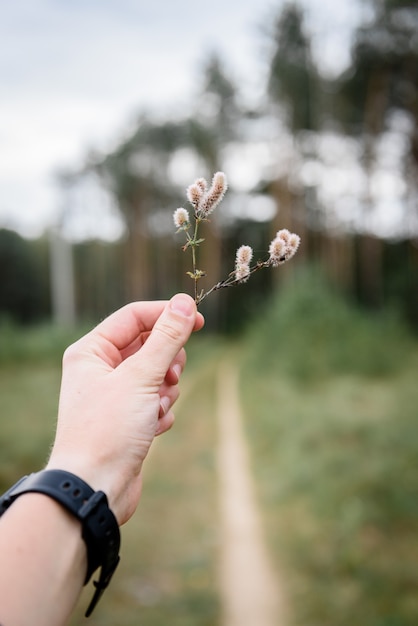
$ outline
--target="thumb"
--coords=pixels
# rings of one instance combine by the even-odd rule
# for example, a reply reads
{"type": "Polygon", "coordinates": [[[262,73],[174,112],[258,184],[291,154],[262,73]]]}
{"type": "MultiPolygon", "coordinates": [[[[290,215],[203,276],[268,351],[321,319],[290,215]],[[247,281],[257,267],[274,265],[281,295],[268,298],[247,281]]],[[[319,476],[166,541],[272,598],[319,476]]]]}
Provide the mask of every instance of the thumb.
{"type": "Polygon", "coordinates": [[[197,311],[196,303],[188,294],[176,294],[167,304],[154,326],[147,340],[140,350],[131,358],[133,363],[146,377],[150,383],[161,384],[172,361],[188,340],[195,326],[197,311]]]}

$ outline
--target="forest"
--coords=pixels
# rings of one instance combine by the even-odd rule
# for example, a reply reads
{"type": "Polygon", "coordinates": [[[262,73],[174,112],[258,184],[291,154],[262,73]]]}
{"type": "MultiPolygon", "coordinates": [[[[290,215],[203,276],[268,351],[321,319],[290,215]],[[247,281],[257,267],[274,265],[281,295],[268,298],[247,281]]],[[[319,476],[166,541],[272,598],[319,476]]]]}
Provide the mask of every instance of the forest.
{"type": "Polygon", "coordinates": [[[293,265],[252,278],[251,285],[215,294],[201,305],[210,329],[225,332],[238,332],[258,308],[303,266],[319,268],[334,289],[361,306],[373,310],[396,309],[411,328],[418,330],[417,270],[418,264],[418,175],[418,21],[415,3],[402,0],[376,0],[369,20],[359,26],[353,36],[351,66],[341,75],[331,78],[323,74],[320,61],[314,55],[305,14],[297,4],[285,3],[266,29],[266,91],[255,105],[249,106],[222,58],[214,51],[200,69],[197,96],[184,114],[158,120],[150,111],[142,111],[130,133],[107,153],[92,150],[77,170],[63,170],[56,176],[63,202],[59,222],[38,241],[25,240],[7,230],[0,231],[0,314],[21,323],[52,319],[64,325],[97,320],[125,302],[135,299],[168,298],[177,290],[193,291],[188,273],[190,263],[171,220],[175,208],[188,205],[184,190],[199,177],[210,179],[215,171],[224,171],[229,181],[228,193],[206,227],[204,244],[199,248],[206,286],[215,283],[232,271],[236,247],[244,243],[252,246],[261,259],[277,229],[286,228],[301,235],[302,243],[293,265]],[[110,223],[106,237],[99,237],[97,223],[110,223]]]}

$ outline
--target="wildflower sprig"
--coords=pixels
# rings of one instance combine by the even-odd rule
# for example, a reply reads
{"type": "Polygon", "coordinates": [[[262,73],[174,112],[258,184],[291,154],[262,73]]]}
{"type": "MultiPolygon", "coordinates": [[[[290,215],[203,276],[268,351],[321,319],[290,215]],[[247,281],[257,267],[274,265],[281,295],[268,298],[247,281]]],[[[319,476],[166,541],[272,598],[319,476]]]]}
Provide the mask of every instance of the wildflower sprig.
{"type": "Polygon", "coordinates": [[[222,172],[216,172],[213,177],[210,188],[205,178],[200,178],[187,188],[187,197],[193,208],[194,227],[190,219],[189,212],[184,208],[179,208],[174,211],[173,219],[178,232],[185,232],[186,240],[183,250],[191,249],[192,259],[192,271],[186,272],[194,281],[194,297],[197,305],[214,291],[247,282],[250,276],[261,269],[280,265],[291,259],[295,255],[300,243],[300,237],[286,229],[279,230],[270,244],[268,252],[270,256],[265,260],[259,260],[252,264],[253,256],[253,249],[248,245],[241,245],[236,252],[235,267],[225,279],[218,282],[207,291],[198,289],[198,281],[206,275],[205,271],[197,268],[197,249],[205,240],[199,236],[199,229],[203,221],[209,221],[208,217],[222,200],[227,189],[226,175],[222,172]]]}

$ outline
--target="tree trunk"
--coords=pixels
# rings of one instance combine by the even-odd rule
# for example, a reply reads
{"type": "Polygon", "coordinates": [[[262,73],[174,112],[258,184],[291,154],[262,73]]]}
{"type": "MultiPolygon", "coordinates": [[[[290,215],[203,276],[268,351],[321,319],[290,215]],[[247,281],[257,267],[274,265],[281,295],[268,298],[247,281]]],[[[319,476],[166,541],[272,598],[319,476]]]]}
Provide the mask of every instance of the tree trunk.
{"type": "Polygon", "coordinates": [[[62,237],[58,229],[54,228],[50,230],[50,270],[52,305],[53,318],[55,323],[61,326],[74,326],[76,319],[76,313],[72,245],[69,241],[62,237]]]}

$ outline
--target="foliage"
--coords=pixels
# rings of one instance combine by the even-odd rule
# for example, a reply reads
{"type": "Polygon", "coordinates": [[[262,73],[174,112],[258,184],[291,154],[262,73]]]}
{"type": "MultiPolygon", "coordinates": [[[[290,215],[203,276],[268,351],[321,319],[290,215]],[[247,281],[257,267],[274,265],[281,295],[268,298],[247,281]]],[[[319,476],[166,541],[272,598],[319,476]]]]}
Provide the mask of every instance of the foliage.
{"type": "Polygon", "coordinates": [[[312,61],[310,40],[305,31],[304,14],[300,7],[292,3],[287,3],[278,16],[273,34],[273,48],[270,69],[268,87],[269,94],[273,101],[286,107],[288,114],[290,127],[294,132],[303,129],[312,129],[316,128],[316,122],[313,118],[313,108],[319,85],[319,76],[312,61]]]}
{"type": "Polygon", "coordinates": [[[49,324],[45,324],[24,328],[9,318],[3,318],[0,322],[0,366],[13,364],[26,363],[34,364],[45,361],[56,363],[60,365],[64,349],[89,329],[81,327],[74,329],[56,327],[49,324]]]}
{"type": "Polygon", "coordinates": [[[48,310],[45,306],[45,284],[42,273],[42,254],[26,240],[21,237],[16,233],[5,229],[0,229],[0,315],[12,317],[26,323],[38,319],[46,314],[48,310]]]}
{"type": "Polygon", "coordinates": [[[376,376],[392,374],[404,366],[408,356],[409,339],[405,330],[400,324],[395,313],[367,313],[350,305],[334,290],[329,287],[321,274],[306,268],[294,276],[292,282],[281,289],[254,325],[250,335],[254,365],[261,372],[267,372],[271,369],[304,381],[314,380],[335,373],[352,373],[364,376],[376,376]]]}
{"type": "MultiPolygon", "coordinates": [[[[203,70],[203,84],[200,99],[203,108],[198,117],[207,129],[212,129],[212,139],[216,147],[217,153],[228,140],[233,140],[236,134],[236,125],[241,116],[241,112],[238,103],[238,89],[225,70],[223,61],[219,55],[211,54],[204,65],[203,70]]],[[[219,164],[207,159],[207,163],[215,169],[219,164]]],[[[201,156],[206,156],[204,150],[201,156]]],[[[220,157],[216,155],[216,161],[220,157]]]]}
{"type": "MultiPolygon", "coordinates": [[[[352,66],[341,82],[341,92],[344,97],[340,111],[344,120],[353,126],[374,133],[382,132],[388,117],[395,109],[401,109],[411,114],[416,129],[418,122],[417,106],[418,94],[418,52],[416,44],[418,33],[418,14],[416,4],[413,0],[386,0],[382,2],[374,2],[374,18],[368,23],[359,27],[355,34],[352,66]]],[[[416,151],[415,139],[411,148],[416,151]]]]}

